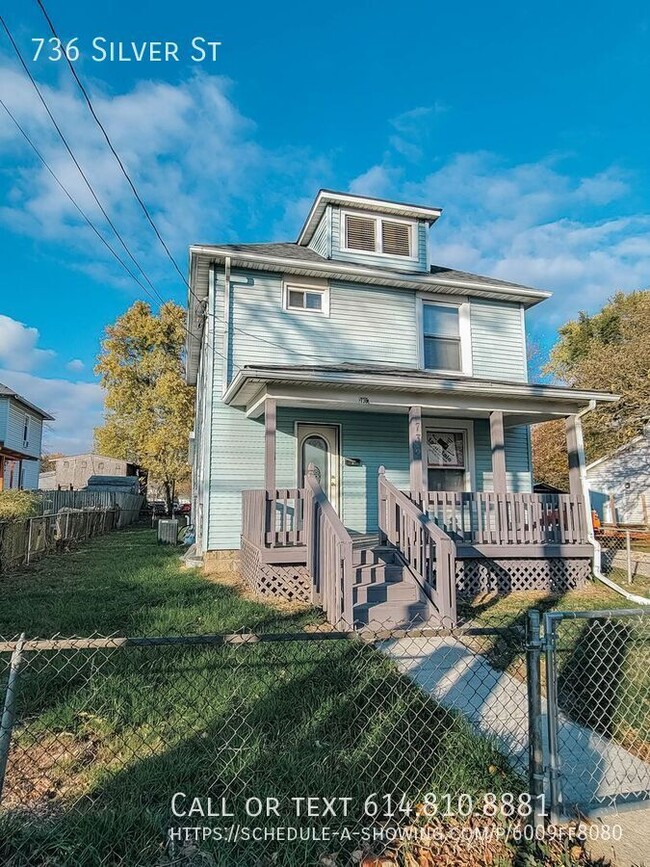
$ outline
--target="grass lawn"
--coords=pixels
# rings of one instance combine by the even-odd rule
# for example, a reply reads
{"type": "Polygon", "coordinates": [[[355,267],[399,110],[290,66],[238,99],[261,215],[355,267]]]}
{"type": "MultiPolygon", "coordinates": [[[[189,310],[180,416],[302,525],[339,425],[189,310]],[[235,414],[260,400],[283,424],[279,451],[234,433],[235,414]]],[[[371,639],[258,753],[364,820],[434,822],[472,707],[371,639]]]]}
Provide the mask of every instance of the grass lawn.
{"type": "MultiPolygon", "coordinates": [[[[302,796],[352,797],[352,817],[323,820],[325,824],[358,827],[364,800],[374,792],[419,799],[428,791],[451,794],[520,791],[525,784],[513,775],[502,756],[458,715],[438,706],[396,671],[389,659],[361,642],[316,640],[233,647],[179,646],[63,651],[30,655],[21,674],[14,738],[0,820],[0,863],[14,867],[161,867],[165,865],[296,865],[322,864],[321,856],[360,848],[359,842],[248,843],[166,847],[167,829],[174,825],[273,824],[244,817],[245,797],[278,797],[281,817],[274,824],[290,824],[290,798],[302,796]],[[173,819],[170,799],[177,790],[204,798],[226,798],[234,819],[173,819]]],[[[0,580],[0,633],[10,637],[24,630],[29,636],[112,634],[139,635],[228,632],[240,629],[295,631],[321,622],[314,611],[286,612],[246,598],[233,587],[179,567],[178,552],[157,545],[151,530],[133,528],[92,540],[75,552],[51,556],[18,575],[0,580]]],[[[0,675],[4,679],[8,655],[0,656],[0,675]]],[[[513,864],[513,852],[501,863],[513,864]]]]}

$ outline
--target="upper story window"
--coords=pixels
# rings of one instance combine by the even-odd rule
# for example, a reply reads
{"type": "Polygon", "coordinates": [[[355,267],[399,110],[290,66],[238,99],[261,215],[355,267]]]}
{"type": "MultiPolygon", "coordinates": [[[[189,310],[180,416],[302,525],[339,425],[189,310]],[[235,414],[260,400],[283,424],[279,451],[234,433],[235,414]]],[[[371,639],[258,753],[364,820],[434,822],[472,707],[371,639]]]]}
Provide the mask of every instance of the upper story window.
{"type": "Polygon", "coordinates": [[[417,258],[416,253],[417,223],[415,222],[370,215],[344,212],[342,216],[343,222],[343,231],[342,246],[343,250],[368,252],[388,256],[395,256],[413,259],[417,258]]]}
{"type": "Polygon", "coordinates": [[[423,349],[423,365],[426,369],[444,372],[471,373],[470,347],[469,342],[470,338],[468,318],[464,309],[465,305],[424,301],[422,305],[423,349]]]}
{"type": "Polygon", "coordinates": [[[26,446],[29,444],[30,424],[30,417],[27,415],[24,416],[23,435],[23,445],[26,446]]]}
{"type": "Polygon", "coordinates": [[[329,288],[325,285],[307,285],[284,283],[283,306],[285,310],[293,312],[314,314],[329,315],[329,288]]]}

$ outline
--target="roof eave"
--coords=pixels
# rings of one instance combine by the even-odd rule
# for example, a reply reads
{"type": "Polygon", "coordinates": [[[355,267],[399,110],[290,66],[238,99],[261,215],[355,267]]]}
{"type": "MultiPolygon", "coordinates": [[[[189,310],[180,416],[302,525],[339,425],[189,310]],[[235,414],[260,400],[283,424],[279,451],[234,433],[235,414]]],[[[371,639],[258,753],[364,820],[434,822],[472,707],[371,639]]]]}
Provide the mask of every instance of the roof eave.
{"type": "Polygon", "coordinates": [[[411,273],[403,277],[397,272],[385,273],[378,269],[371,269],[329,259],[319,262],[284,258],[252,253],[240,254],[222,248],[195,245],[190,248],[192,255],[204,255],[210,257],[212,261],[217,262],[229,257],[233,265],[257,267],[261,264],[268,265],[269,269],[297,273],[315,271],[343,280],[357,277],[360,283],[365,278],[378,280],[390,285],[422,291],[431,290],[438,286],[447,287],[485,293],[495,296],[507,296],[505,300],[521,301],[528,308],[550,297],[552,292],[496,283],[487,284],[466,280],[456,280],[426,273],[421,275],[411,273]]]}
{"type": "Polygon", "coordinates": [[[380,210],[382,206],[402,210],[413,218],[425,220],[431,226],[441,215],[443,209],[415,205],[394,201],[365,196],[358,196],[351,194],[321,189],[315,199],[298,236],[297,244],[304,246],[310,242],[321,216],[321,211],[329,204],[339,203],[353,207],[370,202],[380,210]]]}

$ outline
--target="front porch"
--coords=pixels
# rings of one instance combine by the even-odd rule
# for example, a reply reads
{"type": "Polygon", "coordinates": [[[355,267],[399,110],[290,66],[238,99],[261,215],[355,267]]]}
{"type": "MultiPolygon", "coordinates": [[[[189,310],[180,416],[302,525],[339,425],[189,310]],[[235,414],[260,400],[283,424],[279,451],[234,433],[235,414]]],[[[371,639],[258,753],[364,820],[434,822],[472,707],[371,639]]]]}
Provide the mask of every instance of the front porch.
{"type": "Polygon", "coordinates": [[[565,590],[585,582],[591,573],[591,528],[584,482],[580,414],[595,397],[562,389],[421,377],[409,385],[403,376],[373,381],[377,373],[347,383],[338,371],[313,383],[313,369],[299,388],[292,368],[288,384],[285,372],[244,369],[230,388],[230,402],[264,423],[264,487],[242,491],[242,558],[244,573],[257,590],[320,603],[333,623],[355,626],[361,598],[368,605],[366,585],[373,584],[384,606],[378,613],[399,617],[392,626],[405,625],[415,608],[420,622],[456,622],[456,596],[527,589],[565,590]],[[566,419],[570,487],[569,494],[531,494],[530,474],[512,472],[511,432],[534,422],[559,417],[566,419]],[[278,412],[285,414],[291,410],[296,487],[278,488],[278,412]],[[346,419],[371,416],[367,437],[373,448],[360,457],[347,451],[346,419]],[[407,595],[390,586],[399,567],[399,581],[413,582],[413,605],[386,604],[407,595]],[[314,411],[324,428],[337,423],[341,431],[337,442],[318,435],[314,411]],[[364,525],[352,524],[350,518],[362,498],[368,515],[364,525]],[[449,477],[461,490],[431,489],[449,477]],[[363,483],[354,484],[353,468],[364,468],[363,483]],[[402,416],[401,425],[385,425],[385,419],[402,416]],[[476,491],[479,462],[484,489],[476,491]],[[386,469],[380,465],[382,454],[391,459],[386,469]]]}

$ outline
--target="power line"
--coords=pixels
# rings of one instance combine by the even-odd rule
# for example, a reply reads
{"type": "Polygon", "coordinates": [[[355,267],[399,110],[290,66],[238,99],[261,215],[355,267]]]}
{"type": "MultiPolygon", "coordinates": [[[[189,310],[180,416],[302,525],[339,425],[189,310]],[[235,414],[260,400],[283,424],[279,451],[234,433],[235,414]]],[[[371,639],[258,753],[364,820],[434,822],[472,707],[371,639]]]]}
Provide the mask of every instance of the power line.
{"type": "MultiPolygon", "coordinates": [[[[99,199],[92,185],[75,155],[46,101],[36,81],[32,75],[4,18],[0,14],[0,21],[24,70],[32,84],[60,138],[106,220],[129,257],[134,263],[155,294],[155,298],[121,259],[95,226],[55,174],[44,158],[3,101],[2,105],[57,183],[94,232],[135,281],[154,301],[158,300],[162,305],[166,302],[126,244],[117,228],[99,199]]],[[[211,345],[208,338],[207,344],[213,352],[225,360],[224,356],[211,345]]],[[[183,328],[191,338],[196,339],[197,335],[193,335],[184,323],[183,328]]]]}
{"type": "MultiPolygon", "coordinates": [[[[156,235],[166,254],[191,294],[192,290],[188,281],[181,270],[169,248],[158,229],[151,215],[147,206],[138,191],[114,145],[108,133],[97,114],[89,95],[79,77],[65,50],[62,51],[70,70],[83,96],[91,114],[102,133],[108,145],[144,214],[156,235]]],[[[42,0],[36,0],[54,37],[61,41],[42,0]]]]}
{"type": "Polygon", "coordinates": [[[25,72],[29,78],[40,100],[64,145],[95,201],[126,253],[138,269],[162,304],[164,300],[146,273],[125,243],[120,233],[101,202],[87,176],[74,153],[43,95],[39,86],[28,67],[12,34],[4,18],[0,14],[0,21],[25,72]]]}
{"type": "Polygon", "coordinates": [[[0,97],[0,104],[25,139],[51,176],[90,228],[121,266],[152,300],[156,301],[155,298],[119,256],[112,246],[103,236],[85,212],[60,180],[28,134],[2,99],[0,97]]]}

